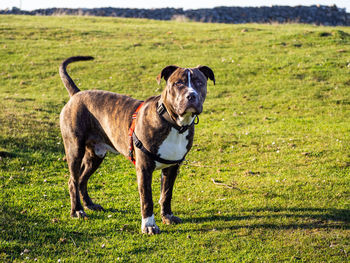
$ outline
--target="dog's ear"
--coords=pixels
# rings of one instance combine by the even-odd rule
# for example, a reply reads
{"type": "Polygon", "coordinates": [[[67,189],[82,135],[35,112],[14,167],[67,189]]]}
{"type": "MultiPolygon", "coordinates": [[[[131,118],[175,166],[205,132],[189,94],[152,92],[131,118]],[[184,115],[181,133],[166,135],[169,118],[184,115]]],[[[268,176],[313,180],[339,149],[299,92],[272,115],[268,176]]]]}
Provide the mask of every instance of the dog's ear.
{"type": "Polygon", "coordinates": [[[197,68],[208,78],[213,81],[213,82],[215,86],[215,77],[213,72],[212,69],[206,66],[198,66],[197,68]]]}
{"type": "Polygon", "coordinates": [[[157,77],[157,81],[159,85],[160,83],[162,78],[164,78],[166,82],[168,79],[174,71],[178,68],[180,67],[174,65],[170,65],[170,66],[165,67],[157,77]]]}

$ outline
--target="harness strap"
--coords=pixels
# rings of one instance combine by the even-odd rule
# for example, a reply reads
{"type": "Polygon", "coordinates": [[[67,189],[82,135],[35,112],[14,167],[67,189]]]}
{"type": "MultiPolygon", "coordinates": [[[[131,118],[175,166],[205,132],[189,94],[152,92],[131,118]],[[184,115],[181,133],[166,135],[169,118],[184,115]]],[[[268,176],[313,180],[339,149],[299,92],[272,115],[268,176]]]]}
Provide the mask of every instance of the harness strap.
{"type": "MultiPolygon", "coordinates": [[[[136,160],[134,156],[134,144],[138,148],[144,153],[151,158],[156,161],[165,164],[179,164],[184,161],[186,154],[182,159],[178,160],[168,160],[161,158],[159,154],[152,153],[145,148],[140,140],[139,140],[134,132],[136,124],[136,119],[137,115],[144,103],[145,102],[141,102],[141,103],[135,111],[132,116],[132,122],[130,126],[128,136],[129,134],[129,153],[128,158],[135,166],[136,160]]],[[[171,122],[162,115],[167,112],[167,111],[163,103],[159,103],[159,106],[157,107],[157,111],[160,117],[167,122],[181,134],[188,130],[192,125],[198,124],[199,120],[197,114],[196,117],[191,124],[183,126],[179,126],[171,122]]]]}
{"type": "Polygon", "coordinates": [[[156,161],[165,164],[179,164],[183,162],[185,158],[185,155],[182,159],[178,160],[168,160],[161,158],[159,154],[154,154],[149,151],[144,147],[142,143],[137,137],[135,133],[133,133],[132,137],[136,147],[138,148],[144,153],[151,158],[156,161]]]}

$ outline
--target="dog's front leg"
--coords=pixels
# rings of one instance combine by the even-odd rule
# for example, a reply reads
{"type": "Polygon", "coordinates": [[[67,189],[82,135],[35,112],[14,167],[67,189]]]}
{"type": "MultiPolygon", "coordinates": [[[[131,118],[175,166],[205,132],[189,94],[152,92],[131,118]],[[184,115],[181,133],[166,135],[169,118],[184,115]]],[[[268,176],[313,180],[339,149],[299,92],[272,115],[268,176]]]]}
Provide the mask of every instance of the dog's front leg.
{"type": "Polygon", "coordinates": [[[161,194],[159,202],[161,206],[161,212],[162,222],[166,224],[173,224],[182,223],[181,219],[173,215],[171,208],[171,203],[173,188],[179,169],[179,165],[174,165],[176,166],[169,167],[162,170],[161,187],[161,194]]]}
{"type": "Polygon", "coordinates": [[[155,234],[159,234],[161,229],[156,225],[154,217],[153,209],[152,190],[151,186],[153,169],[150,169],[146,167],[136,164],[136,168],[138,185],[138,189],[140,197],[141,208],[142,222],[141,227],[142,233],[151,234],[149,235],[155,234]]]}

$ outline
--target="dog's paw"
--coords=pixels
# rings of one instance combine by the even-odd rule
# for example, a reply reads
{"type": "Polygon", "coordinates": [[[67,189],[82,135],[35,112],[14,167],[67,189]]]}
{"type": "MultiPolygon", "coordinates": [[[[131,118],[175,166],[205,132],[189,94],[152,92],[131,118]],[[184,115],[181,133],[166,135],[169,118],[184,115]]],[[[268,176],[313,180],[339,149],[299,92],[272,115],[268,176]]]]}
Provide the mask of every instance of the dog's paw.
{"type": "Polygon", "coordinates": [[[83,210],[79,210],[71,213],[71,217],[77,218],[88,219],[87,215],[83,210]]]}
{"type": "Polygon", "coordinates": [[[155,222],[154,215],[150,216],[152,217],[149,217],[142,219],[142,223],[141,228],[142,233],[150,235],[159,234],[160,234],[160,230],[158,226],[157,226],[155,222]]]}
{"type": "Polygon", "coordinates": [[[173,224],[177,224],[182,223],[182,220],[178,217],[177,217],[172,214],[165,214],[167,215],[162,215],[162,221],[163,223],[168,225],[173,224]]]}
{"type": "Polygon", "coordinates": [[[142,228],[142,233],[150,235],[159,234],[160,234],[161,231],[160,230],[158,226],[156,224],[155,226],[151,226],[145,227],[142,228]]]}
{"type": "Polygon", "coordinates": [[[97,211],[105,211],[105,210],[101,205],[97,204],[90,204],[92,205],[87,205],[86,208],[90,210],[97,211]]]}

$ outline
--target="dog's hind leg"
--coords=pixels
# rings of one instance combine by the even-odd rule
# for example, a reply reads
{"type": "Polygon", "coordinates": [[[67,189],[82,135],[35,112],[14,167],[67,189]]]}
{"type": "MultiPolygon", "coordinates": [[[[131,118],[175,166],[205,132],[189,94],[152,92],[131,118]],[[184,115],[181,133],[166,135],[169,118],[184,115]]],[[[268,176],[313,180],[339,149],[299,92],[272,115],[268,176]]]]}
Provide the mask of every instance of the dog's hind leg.
{"type": "Polygon", "coordinates": [[[100,205],[93,203],[93,202],[88,194],[87,188],[87,184],[90,177],[98,168],[102,162],[105,156],[101,157],[96,155],[94,151],[94,150],[87,146],[85,152],[81,167],[81,173],[79,181],[79,190],[85,207],[91,210],[104,211],[103,207],[100,205]]]}
{"type": "Polygon", "coordinates": [[[68,183],[71,202],[71,217],[85,218],[86,214],[80,201],[79,190],[79,179],[80,177],[82,160],[85,152],[85,146],[76,142],[71,142],[67,146],[65,141],[67,160],[70,173],[70,178],[68,183]]]}

